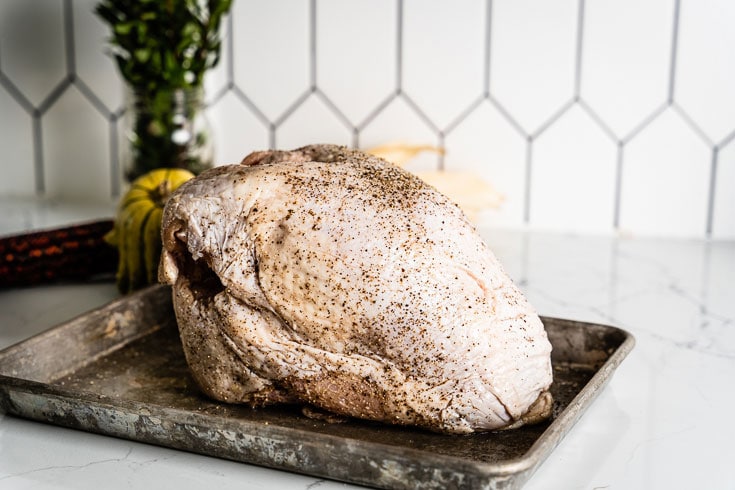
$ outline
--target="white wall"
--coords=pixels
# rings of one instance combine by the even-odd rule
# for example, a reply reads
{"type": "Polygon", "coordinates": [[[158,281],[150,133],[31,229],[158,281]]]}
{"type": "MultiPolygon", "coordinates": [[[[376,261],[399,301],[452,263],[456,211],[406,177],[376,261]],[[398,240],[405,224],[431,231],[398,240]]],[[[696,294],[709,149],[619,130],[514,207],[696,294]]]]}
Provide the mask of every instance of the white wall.
{"type": "MultiPolygon", "coordinates": [[[[414,167],[470,170],[481,175],[507,197],[501,208],[482,217],[491,225],[570,231],[723,238],[735,237],[735,4],[728,0],[311,0],[237,0],[224,32],[226,38],[223,61],[207,78],[210,121],[215,128],[219,163],[237,162],[251,150],[270,147],[289,148],[318,141],[365,147],[397,141],[438,145],[446,149],[445,157],[423,155],[414,167]]],[[[107,29],[92,13],[93,0],[2,0],[0,8],[0,196],[34,196],[106,200],[120,192],[117,144],[122,103],[121,83],[104,46],[107,29]]]]}

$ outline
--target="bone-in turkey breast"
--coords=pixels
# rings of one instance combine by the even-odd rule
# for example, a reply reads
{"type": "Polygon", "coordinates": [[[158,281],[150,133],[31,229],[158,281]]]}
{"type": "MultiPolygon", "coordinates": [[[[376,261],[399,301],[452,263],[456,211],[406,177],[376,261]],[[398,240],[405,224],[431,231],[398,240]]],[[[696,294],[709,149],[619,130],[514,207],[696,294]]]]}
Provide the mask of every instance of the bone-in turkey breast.
{"type": "Polygon", "coordinates": [[[465,433],[516,426],[548,417],[552,403],[548,390],[552,381],[549,342],[540,319],[458,207],[416,177],[379,158],[338,146],[316,145],[292,151],[256,152],[239,164],[213,168],[178,188],[164,209],[161,280],[173,285],[174,306],[187,361],[204,393],[220,401],[258,405],[283,402],[301,403],[337,414],[452,433],[465,433]]]}

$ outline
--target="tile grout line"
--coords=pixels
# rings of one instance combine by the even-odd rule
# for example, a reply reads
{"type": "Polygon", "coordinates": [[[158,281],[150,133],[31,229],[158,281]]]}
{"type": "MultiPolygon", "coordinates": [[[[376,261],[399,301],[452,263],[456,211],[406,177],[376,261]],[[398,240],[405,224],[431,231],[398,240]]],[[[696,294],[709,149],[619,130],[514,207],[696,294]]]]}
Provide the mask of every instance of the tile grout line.
{"type": "Polygon", "coordinates": [[[565,114],[578,102],[573,98],[567,101],[552,114],[546,121],[542,122],[540,126],[532,133],[530,135],[531,139],[536,139],[549,129],[552,126],[565,114]]]}
{"type": "Polygon", "coordinates": [[[493,0],[486,0],[485,36],[485,46],[483,64],[483,83],[484,97],[489,97],[490,93],[491,58],[492,38],[492,20],[493,0]]]}
{"type": "Polygon", "coordinates": [[[108,133],[110,140],[109,148],[110,164],[110,189],[111,197],[114,198],[120,197],[121,193],[121,184],[119,176],[121,172],[119,157],[118,132],[118,118],[113,118],[109,120],[108,133]]]}
{"type": "Polygon", "coordinates": [[[459,113],[453,120],[449,122],[441,132],[444,135],[448,135],[470,116],[482,103],[487,98],[482,94],[481,94],[459,113]]]}
{"type": "Polygon", "coordinates": [[[397,95],[400,95],[402,91],[403,77],[403,34],[404,12],[404,5],[403,0],[397,0],[396,38],[396,67],[395,65],[396,73],[396,89],[397,95]]]}
{"type": "Polygon", "coordinates": [[[354,148],[359,148],[359,144],[362,131],[381,113],[384,111],[391,102],[402,95],[402,87],[403,53],[403,0],[397,0],[395,10],[396,15],[395,26],[395,41],[394,86],[390,94],[378,103],[367,115],[363,120],[354,124],[352,140],[354,148]]]}
{"type": "MultiPolygon", "coordinates": [[[[403,79],[403,44],[405,16],[405,7],[404,0],[398,0],[397,7],[398,7],[397,24],[397,46],[396,55],[397,81],[398,87],[396,91],[396,96],[401,98],[405,101],[409,108],[419,119],[423,121],[426,125],[437,137],[439,147],[443,149],[444,140],[442,131],[408,94],[404,92],[402,87],[403,79]]],[[[437,168],[442,171],[444,164],[443,155],[437,159],[437,168]]]]}
{"type": "Polygon", "coordinates": [[[577,100],[581,97],[581,79],[583,50],[584,28],[585,0],[579,0],[578,5],[577,32],[575,60],[574,95],[577,100]]]}
{"type": "Polygon", "coordinates": [[[678,42],[680,18],[680,8],[681,0],[675,0],[674,5],[673,25],[672,30],[671,52],[670,57],[669,76],[668,93],[667,104],[670,105],[674,103],[675,80],[678,54],[678,42]]]}
{"type": "Polygon", "coordinates": [[[673,102],[670,106],[673,111],[679,115],[682,119],[690,128],[694,133],[702,139],[705,143],[711,147],[715,147],[715,144],[709,137],[706,133],[692,118],[680,105],[675,102],[673,102]]]}
{"type": "Polygon", "coordinates": [[[576,101],[579,107],[585,112],[589,115],[589,116],[597,125],[612,141],[616,143],[620,143],[621,141],[615,133],[607,124],[602,118],[584,99],[580,98],[576,101]]]}
{"type": "Polygon", "coordinates": [[[721,149],[725,148],[728,145],[735,139],[735,130],[726,135],[717,145],[717,147],[721,149]]]}
{"type": "Polygon", "coordinates": [[[316,14],[317,4],[316,0],[310,0],[309,31],[309,41],[310,45],[309,49],[310,61],[310,83],[312,92],[317,90],[317,12],[316,14]]]}
{"type": "Polygon", "coordinates": [[[627,144],[639,134],[649,125],[657,118],[669,107],[669,103],[665,102],[646,116],[644,118],[641,122],[620,139],[620,141],[623,145],[627,144]]]}
{"type": "Polygon", "coordinates": [[[619,230],[620,226],[620,215],[622,203],[621,199],[622,195],[622,182],[624,165],[623,164],[624,144],[621,140],[617,142],[616,167],[615,178],[614,197],[613,220],[613,230],[619,230]]]}
{"type": "Polygon", "coordinates": [[[441,130],[419,106],[408,94],[402,92],[401,96],[406,103],[413,112],[425,123],[430,130],[436,134],[440,134],[441,130]]]}
{"type": "Polygon", "coordinates": [[[437,165],[438,167],[438,171],[445,171],[445,158],[446,154],[445,147],[445,134],[440,131],[437,136],[437,147],[443,150],[439,152],[437,165]]]}
{"type": "MultiPolygon", "coordinates": [[[[489,74],[490,66],[489,62],[490,50],[490,28],[491,18],[492,0],[486,0],[485,33],[485,43],[481,61],[483,65],[483,81],[480,95],[457,114],[457,116],[448,123],[440,133],[441,143],[439,147],[444,149],[444,145],[445,137],[448,135],[468,118],[489,96],[489,74]]],[[[440,154],[440,170],[444,170],[445,156],[445,152],[440,154]]]]}
{"type": "Polygon", "coordinates": [[[74,31],[74,25],[73,10],[71,0],[64,0],[62,13],[64,22],[64,40],[65,44],[66,66],[68,74],[72,77],[72,79],[76,78],[76,49],[74,31]]]}
{"type": "Polygon", "coordinates": [[[289,117],[313,94],[316,92],[316,88],[308,88],[298,96],[296,100],[284,110],[282,114],[275,119],[274,121],[270,121],[274,129],[276,129],[286,122],[289,117]]]}
{"type": "Polygon", "coordinates": [[[228,33],[226,45],[227,49],[227,64],[226,68],[227,86],[230,90],[235,84],[234,70],[235,70],[234,41],[234,29],[233,14],[231,11],[227,17],[227,23],[228,33]]]}
{"type": "Polygon", "coordinates": [[[352,122],[322,90],[318,88],[315,89],[313,93],[315,97],[319,99],[326,105],[328,110],[348,129],[353,131],[357,128],[352,122]]]}
{"type": "Polygon", "coordinates": [[[716,143],[712,141],[706,133],[692,118],[684,109],[675,102],[674,97],[676,85],[676,78],[680,22],[681,0],[675,0],[674,8],[669,75],[669,82],[667,103],[701,139],[710,145],[712,153],[710,165],[710,177],[708,185],[707,206],[705,220],[705,238],[710,239],[713,231],[716,190],[716,180],[718,168],[719,152],[719,148],[716,143]]]}
{"type": "Polygon", "coordinates": [[[229,89],[237,99],[244,103],[253,115],[265,126],[273,125],[274,124],[250,99],[242,90],[237,84],[233,84],[229,89]]]}
{"type": "Polygon", "coordinates": [[[33,116],[36,110],[31,101],[27,99],[17,86],[0,70],[0,86],[4,87],[6,91],[15,102],[29,115],[33,116]]]}
{"type": "Polygon", "coordinates": [[[718,169],[719,153],[719,149],[716,145],[712,150],[712,156],[711,160],[707,207],[705,235],[706,238],[711,238],[713,230],[716,192],[716,181],[718,169]]]}
{"type": "Polygon", "coordinates": [[[530,136],[521,125],[518,121],[515,120],[509,112],[492,94],[488,94],[486,97],[495,109],[499,112],[506,122],[507,122],[515,129],[517,133],[525,139],[528,139],[530,136]]]}
{"type": "Polygon", "coordinates": [[[533,137],[529,134],[526,139],[526,157],[525,162],[526,170],[525,175],[524,198],[524,205],[523,216],[524,224],[529,225],[530,223],[531,189],[532,158],[532,149],[533,137]]]}
{"type": "Polygon", "coordinates": [[[38,107],[34,109],[34,112],[39,114],[39,116],[43,116],[54,105],[67,89],[73,83],[73,79],[68,75],[62,79],[41,102],[38,107]]]}
{"type": "Polygon", "coordinates": [[[622,204],[622,176],[624,161],[624,145],[622,141],[609,126],[601,116],[583,99],[581,90],[584,53],[585,20],[586,8],[586,0],[579,0],[577,24],[578,27],[576,44],[574,94],[575,100],[578,106],[588,114],[597,125],[616,145],[616,154],[615,177],[613,199],[613,211],[612,222],[613,230],[618,230],[620,222],[620,212],[622,204]]]}
{"type": "Polygon", "coordinates": [[[37,197],[43,197],[46,191],[45,182],[45,175],[43,161],[43,150],[41,116],[41,114],[36,110],[33,115],[32,121],[33,137],[34,163],[35,188],[37,197]]]}
{"type": "Polygon", "coordinates": [[[82,95],[103,117],[109,121],[113,114],[113,113],[82,79],[77,77],[72,83],[82,95]]]}

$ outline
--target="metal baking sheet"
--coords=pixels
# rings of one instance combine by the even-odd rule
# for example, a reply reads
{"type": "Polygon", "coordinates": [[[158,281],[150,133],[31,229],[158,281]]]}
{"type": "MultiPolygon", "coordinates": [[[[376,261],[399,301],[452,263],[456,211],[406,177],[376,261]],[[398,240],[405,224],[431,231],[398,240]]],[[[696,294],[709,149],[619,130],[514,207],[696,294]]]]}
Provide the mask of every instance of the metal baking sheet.
{"type": "Polygon", "coordinates": [[[555,402],[552,421],[514,430],[468,435],[441,435],[426,431],[353,420],[337,424],[305,417],[297,406],[254,408],[218,403],[202,396],[189,374],[179,340],[168,286],[155,286],[106,305],[0,352],[0,408],[10,414],[78,429],[275,468],[379,488],[402,489],[458,488],[519,489],[553,450],[609,380],[614,371],[635,344],[632,336],[624,330],[609,326],[543,317],[553,348],[554,382],[551,389],[555,402]]]}

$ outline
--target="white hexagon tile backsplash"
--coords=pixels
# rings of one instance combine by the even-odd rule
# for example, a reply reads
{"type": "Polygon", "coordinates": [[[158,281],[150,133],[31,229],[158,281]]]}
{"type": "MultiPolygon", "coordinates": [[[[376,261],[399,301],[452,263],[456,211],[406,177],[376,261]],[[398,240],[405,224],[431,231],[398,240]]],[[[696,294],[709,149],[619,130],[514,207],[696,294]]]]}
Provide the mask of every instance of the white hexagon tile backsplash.
{"type": "MultiPolygon", "coordinates": [[[[501,206],[482,215],[484,225],[581,232],[735,239],[735,29],[735,2],[680,0],[386,0],[237,0],[223,28],[222,63],[206,76],[208,114],[215,133],[218,164],[235,163],[252,150],[271,147],[288,148],[314,142],[329,142],[364,148],[396,142],[440,146],[445,153],[424,153],[410,164],[413,170],[469,171],[488,182],[505,197],[501,206]]],[[[0,10],[0,195],[98,200],[115,198],[123,188],[118,160],[124,87],[106,50],[107,27],[93,14],[95,0],[2,0],[0,10]]]]}

